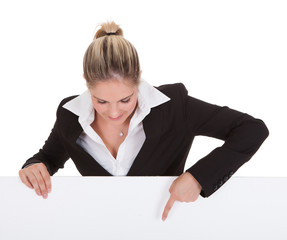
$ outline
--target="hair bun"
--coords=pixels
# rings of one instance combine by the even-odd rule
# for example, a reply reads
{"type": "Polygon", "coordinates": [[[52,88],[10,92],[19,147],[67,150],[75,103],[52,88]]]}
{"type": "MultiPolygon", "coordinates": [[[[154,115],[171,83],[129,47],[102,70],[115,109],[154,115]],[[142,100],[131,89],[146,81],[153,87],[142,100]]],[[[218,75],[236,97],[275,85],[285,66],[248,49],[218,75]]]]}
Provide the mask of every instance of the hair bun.
{"type": "Polygon", "coordinates": [[[101,28],[97,31],[94,37],[94,40],[101,37],[105,36],[116,35],[123,36],[123,32],[121,28],[120,28],[118,24],[116,24],[113,20],[112,22],[108,22],[100,24],[101,28]]]}

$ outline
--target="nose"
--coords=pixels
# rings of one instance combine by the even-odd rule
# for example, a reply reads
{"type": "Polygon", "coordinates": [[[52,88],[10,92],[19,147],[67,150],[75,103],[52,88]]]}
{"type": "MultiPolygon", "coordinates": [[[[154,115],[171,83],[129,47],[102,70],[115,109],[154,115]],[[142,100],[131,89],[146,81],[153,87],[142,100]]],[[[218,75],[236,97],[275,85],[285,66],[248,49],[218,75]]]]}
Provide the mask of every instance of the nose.
{"type": "Polygon", "coordinates": [[[110,107],[109,112],[109,116],[113,118],[115,118],[119,117],[119,114],[120,112],[118,108],[117,104],[112,104],[110,107]]]}

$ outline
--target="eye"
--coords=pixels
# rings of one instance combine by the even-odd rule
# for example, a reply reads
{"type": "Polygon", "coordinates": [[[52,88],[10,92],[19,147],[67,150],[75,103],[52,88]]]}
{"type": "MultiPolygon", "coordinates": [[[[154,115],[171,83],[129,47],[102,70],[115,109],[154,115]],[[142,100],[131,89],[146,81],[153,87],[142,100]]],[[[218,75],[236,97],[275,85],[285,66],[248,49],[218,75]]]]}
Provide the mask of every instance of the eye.
{"type": "Polygon", "coordinates": [[[98,103],[101,104],[105,104],[106,102],[107,101],[98,100],[98,103]]]}
{"type": "Polygon", "coordinates": [[[121,100],[122,103],[128,103],[130,101],[130,97],[129,99],[121,100]]]}

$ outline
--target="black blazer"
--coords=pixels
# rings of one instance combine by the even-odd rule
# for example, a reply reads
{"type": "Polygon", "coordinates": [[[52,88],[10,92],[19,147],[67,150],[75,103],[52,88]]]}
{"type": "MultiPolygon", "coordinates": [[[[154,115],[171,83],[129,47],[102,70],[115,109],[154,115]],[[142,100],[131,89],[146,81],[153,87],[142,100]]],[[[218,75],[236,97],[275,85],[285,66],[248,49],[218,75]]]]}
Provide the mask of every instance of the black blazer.
{"type": "MultiPolygon", "coordinates": [[[[143,121],[143,127],[147,138],[130,169],[127,176],[178,176],[183,173],[186,160],[194,137],[200,135],[217,138],[226,141],[223,145],[217,148],[191,166],[188,170],[202,186],[201,196],[208,197],[218,189],[246,162],[252,157],[269,134],[268,130],[264,122],[249,115],[229,108],[210,104],[190,96],[182,83],[159,86],[156,88],[168,96],[171,100],[152,109],[143,121]]],[[[77,115],[62,107],[67,102],[77,96],[72,96],[62,100],[57,110],[57,119],[51,132],[43,147],[32,157],[28,159],[22,168],[31,163],[41,162],[45,164],[51,176],[57,172],[59,168],[63,168],[66,161],[71,158],[80,173],[84,176],[112,176],[99,163],[75,142],[83,130],[79,124],[77,115]]]]}

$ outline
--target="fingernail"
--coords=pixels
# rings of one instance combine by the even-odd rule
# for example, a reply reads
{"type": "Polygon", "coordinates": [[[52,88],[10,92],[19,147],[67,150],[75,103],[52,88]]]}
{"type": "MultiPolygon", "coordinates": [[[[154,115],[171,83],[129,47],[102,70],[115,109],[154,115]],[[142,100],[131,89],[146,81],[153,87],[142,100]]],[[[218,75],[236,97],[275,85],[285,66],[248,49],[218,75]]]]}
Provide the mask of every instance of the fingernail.
{"type": "Polygon", "coordinates": [[[41,196],[41,193],[39,192],[36,193],[40,196],[41,196]]]}
{"type": "Polygon", "coordinates": [[[43,198],[45,199],[49,196],[47,194],[43,194],[43,198]]]}
{"type": "Polygon", "coordinates": [[[166,217],[163,217],[162,220],[165,221],[166,219],[166,217]]]}

